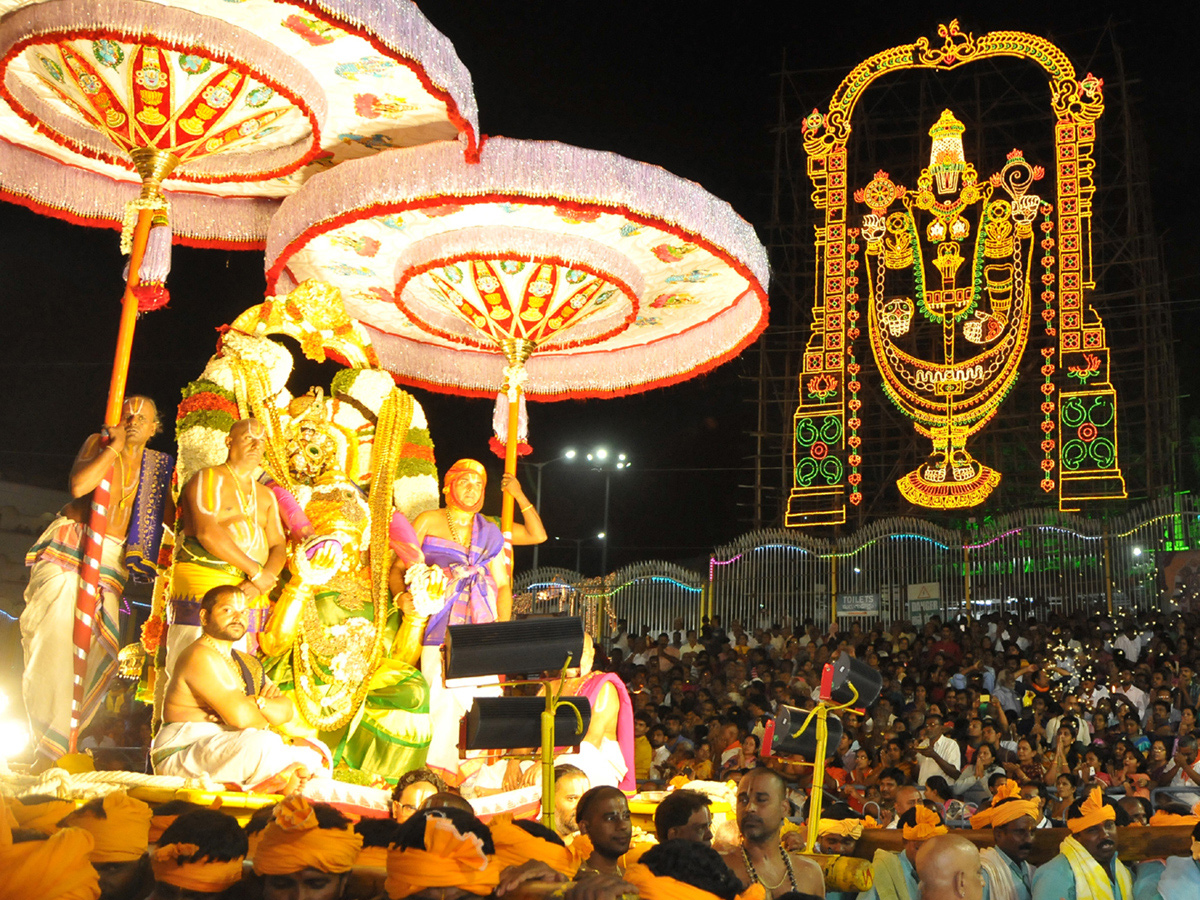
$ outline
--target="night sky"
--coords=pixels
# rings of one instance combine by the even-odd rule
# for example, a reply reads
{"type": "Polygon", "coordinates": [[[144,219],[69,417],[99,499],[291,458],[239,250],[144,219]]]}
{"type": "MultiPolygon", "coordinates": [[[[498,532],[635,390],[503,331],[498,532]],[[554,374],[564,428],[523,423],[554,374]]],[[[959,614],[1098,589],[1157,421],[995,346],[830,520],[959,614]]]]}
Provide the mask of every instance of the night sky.
{"type": "MultiPolygon", "coordinates": [[[[821,106],[853,65],[873,52],[926,35],[935,40],[937,25],[957,16],[966,32],[1014,29],[1043,34],[1061,46],[1082,73],[1107,23],[1115,29],[1151,152],[1150,186],[1157,229],[1164,235],[1180,359],[1188,358],[1196,319],[1200,247],[1194,192],[1197,141],[1195,41],[1197,18],[1136,18],[1148,6],[1032,3],[970,4],[894,4],[751,3],[738,5],[531,2],[471,4],[442,0],[417,4],[454,45],[473,76],[484,134],[559,141],[614,152],[665,167],[730,202],[765,238],[770,209],[779,70],[785,53],[790,68],[804,69],[806,89],[821,106]]],[[[612,478],[609,567],[654,558],[693,563],[748,529],[750,465],[754,411],[754,355],[745,355],[706,377],[632,398],[530,404],[533,461],[550,460],[570,446],[583,450],[602,444],[631,454],[635,467],[612,478]]],[[[0,478],[59,487],[79,444],[101,421],[118,321],[121,261],[116,232],[74,226],[0,203],[0,286],[5,332],[0,478]]],[[[129,390],[152,395],[171,420],[181,387],[197,376],[214,348],[217,328],[263,298],[262,254],[176,248],[169,307],[141,319],[135,340],[129,390]]],[[[542,548],[542,564],[574,566],[576,540],[599,532],[603,511],[603,476],[556,462],[544,469],[543,508],[549,532],[565,540],[542,548]]],[[[487,452],[492,402],[415,392],[429,416],[440,470],[460,456],[477,456],[499,471],[499,462],[487,452]]],[[[291,389],[329,383],[334,367],[299,366],[291,389]]],[[[583,544],[583,571],[599,571],[598,543],[583,544]]],[[[1192,393],[1195,366],[1183,367],[1183,392],[1192,393]]],[[[498,484],[493,484],[487,509],[498,509],[498,484]]],[[[169,450],[170,429],[155,446],[169,450]]],[[[1184,399],[1185,424],[1196,407],[1184,399]]],[[[523,476],[532,498],[532,471],[523,476]]]]}

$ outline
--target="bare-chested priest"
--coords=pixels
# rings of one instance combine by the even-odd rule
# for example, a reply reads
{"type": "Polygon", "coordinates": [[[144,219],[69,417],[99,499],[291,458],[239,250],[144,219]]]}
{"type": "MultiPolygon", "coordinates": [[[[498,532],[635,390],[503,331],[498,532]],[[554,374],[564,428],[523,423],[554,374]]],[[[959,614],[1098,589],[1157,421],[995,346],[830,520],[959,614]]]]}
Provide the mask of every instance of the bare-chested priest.
{"type": "Polygon", "coordinates": [[[266,429],[254,418],[236,421],[227,437],[228,456],[225,463],[200,470],[185,485],[179,499],[182,528],[173,569],[168,611],[166,674],[170,677],[179,654],[200,636],[200,600],[211,588],[225,584],[238,587],[247,603],[247,641],[238,645],[254,653],[257,649],[257,634],[264,629],[271,610],[268,597],[286,561],[286,545],[277,502],[270,489],[254,480],[266,446],[266,429]]]}
{"type": "Polygon", "coordinates": [[[200,605],[202,635],[181,652],[165,692],[162,726],[154,740],[151,755],[156,774],[208,779],[236,784],[245,789],[287,793],[305,779],[328,770],[327,751],[315,743],[293,743],[268,729],[288,723],[294,714],[293,703],[265,677],[260,661],[233,648],[247,630],[247,603],[237,585],[214,587],[205,594],[200,605]]]}
{"type": "Polygon", "coordinates": [[[723,854],[724,861],[747,888],[756,882],[762,884],[769,900],[791,893],[805,900],[825,897],[824,874],[814,861],[797,853],[789,852],[781,842],[782,823],[790,806],[783,777],[773,770],[759,767],[751,770],[741,778],[738,787],[736,811],[742,846],[723,854]]]}

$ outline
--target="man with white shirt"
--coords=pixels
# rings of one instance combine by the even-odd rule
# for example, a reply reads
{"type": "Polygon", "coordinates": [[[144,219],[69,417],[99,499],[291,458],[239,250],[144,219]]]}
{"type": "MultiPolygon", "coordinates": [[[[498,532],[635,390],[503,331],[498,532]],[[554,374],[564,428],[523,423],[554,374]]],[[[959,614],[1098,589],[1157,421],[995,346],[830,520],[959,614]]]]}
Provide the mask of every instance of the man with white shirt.
{"type": "Polygon", "coordinates": [[[686,639],[678,649],[680,658],[685,657],[688,653],[697,654],[705,650],[704,646],[697,641],[697,634],[695,630],[688,630],[686,633],[686,639]]]}
{"type": "Polygon", "coordinates": [[[1130,664],[1135,664],[1138,660],[1142,646],[1142,641],[1135,624],[1131,621],[1120,635],[1114,640],[1112,645],[1115,650],[1121,650],[1130,664]]]}
{"type": "Polygon", "coordinates": [[[1111,687],[1111,694],[1125,697],[1136,709],[1140,720],[1144,718],[1149,702],[1149,694],[1133,684],[1132,669],[1125,668],[1121,673],[1116,684],[1111,687]]]}
{"type": "Polygon", "coordinates": [[[917,751],[921,758],[916,782],[923,788],[929,778],[935,775],[942,775],[952,780],[957,779],[961,766],[961,751],[957,742],[943,733],[943,720],[938,714],[927,716],[925,724],[926,739],[918,745],[917,751]]]}

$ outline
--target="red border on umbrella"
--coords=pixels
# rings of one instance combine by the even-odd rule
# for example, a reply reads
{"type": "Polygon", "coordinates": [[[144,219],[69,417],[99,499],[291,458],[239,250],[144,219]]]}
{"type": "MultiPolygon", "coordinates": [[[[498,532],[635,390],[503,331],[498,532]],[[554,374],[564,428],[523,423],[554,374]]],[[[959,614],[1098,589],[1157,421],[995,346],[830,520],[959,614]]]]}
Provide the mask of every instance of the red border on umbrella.
{"type": "MultiPolygon", "coordinates": [[[[451,342],[484,350],[494,350],[497,345],[493,342],[481,341],[433,327],[412,314],[401,300],[404,287],[414,278],[436,268],[474,259],[528,261],[526,254],[497,252],[472,256],[465,254],[436,258],[415,266],[397,283],[393,296],[393,303],[419,328],[451,342]]],[[[588,339],[564,344],[555,344],[549,353],[600,342],[624,331],[636,320],[640,305],[640,301],[630,287],[621,279],[577,262],[569,262],[555,255],[539,256],[534,264],[546,263],[584,271],[595,277],[601,278],[618,287],[630,301],[631,309],[622,321],[603,333],[588,339]]]]}
{"type": "MultiPolygon", "coordinates": [[[[206,47],[198,47],[194,42],[186,46],[182,41],[163,39],[153,35],[130,33],[133,31],[108,28],[84,28],[69,30],[55,30],[28,36],[14,43],[0,61],[0,73],[5,72],[14,59],[30,46],[61,40],[87,40],[108,39],[126,42],[153,40],[158,47],[177,53],[200,53],[216,62],[231,66],[237,66],[291,101],[308,120],[312,131],[310,149],[295,161],[266,172],[230,175],[190,174],[183,170],[172,172],[171,180],[199,183],[231,183],[260,181],[287,175],[304,167],[322,152],[320,126],[309,106],[275,80],[227,53],[206,47]]],[[[129,159],[119,154],[101,153],[51,129],[18,101],[0,77],[0,98],[33,129],[85,157],[116,165],[131,171],[135,168],[129,159]]]]}

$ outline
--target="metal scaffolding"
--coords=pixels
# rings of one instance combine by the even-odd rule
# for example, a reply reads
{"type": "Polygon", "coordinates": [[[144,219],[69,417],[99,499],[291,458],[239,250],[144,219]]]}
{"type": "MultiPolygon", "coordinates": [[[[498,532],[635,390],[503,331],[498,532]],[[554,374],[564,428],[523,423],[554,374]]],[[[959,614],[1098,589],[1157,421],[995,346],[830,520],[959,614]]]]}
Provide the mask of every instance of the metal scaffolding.
{"type": "MultiPolygon", "coordinates": [[[[1114,513],[1137,501],[1161,497],[1176,489],[1179,453],[1178,380],[1170,306],[1160,240],[1154,228],[1148,185],[1148,153],[1137,119],[1137,80],[1128,78],[1112,23],[1101,30],[1054,37],[1083,72],[1104,78],[1105,111],[1099,122],[1092,226],[1096,289],[1087,298],[1104,320],[1112,353],[1112,380],[1118,392],[1120,454],[1130,499],[1111,505],[1114,513]]],[[[791,420],[797,404],[799,363],[809,329],[816,280],[813,234],[818,222],[802,144],[802,121],[815,108],[822,109],[846,70],[790,70],[785,59],[779,78],[772,212],[767,241],[773,267],[771,326],[757,344],[757,375],[751,376],[758,410],[753,483],[744,486],[756,529],[781,524],[791,481],[791,420]]],[[[929,127],[948,106],[965,125],[964,150],[983,178],[1002,167],[1007,151],[1020,146],[1029,160],[1052,170],[1054,160],[1053,120],[1045,76],[1035,65],[1004,59],[978,61],[951,71],[899,73],[871,88],[855,110],[846,185],[851,191],[866,184],[878,169],[886,169],[897,182],[912,186],[929,157],[929,127]]],[[[971,442],[972,455],[1005,473],[1001,484],[984,506],[945,514],[911,507],[900,495],[893,482],[923,459],[928,445],[883,394],[880,378],[863,339],[863,444],[872,448],[863,467],[864,503],[848,511],[847,531],[883,517],[915,514],[946,524],[975,516],[982,519],[1029,506],[1040,492],[1039,339],[1035,328],[1016,386],[993,421],[971,442]]]]}

